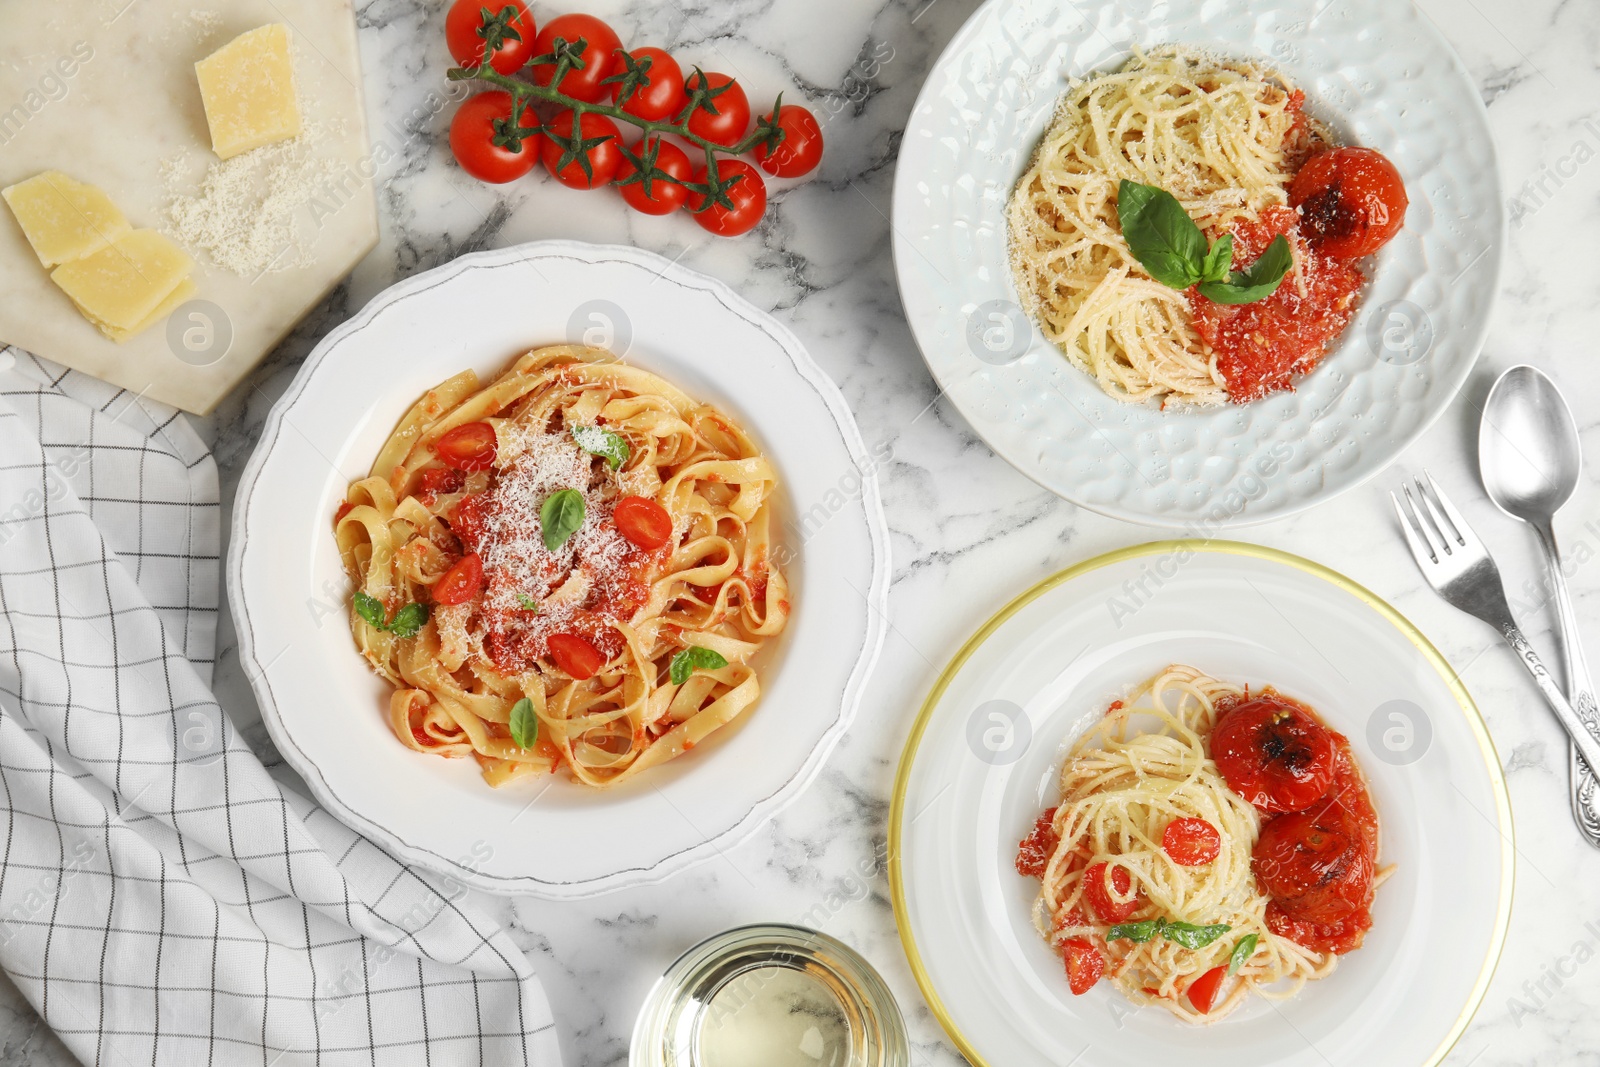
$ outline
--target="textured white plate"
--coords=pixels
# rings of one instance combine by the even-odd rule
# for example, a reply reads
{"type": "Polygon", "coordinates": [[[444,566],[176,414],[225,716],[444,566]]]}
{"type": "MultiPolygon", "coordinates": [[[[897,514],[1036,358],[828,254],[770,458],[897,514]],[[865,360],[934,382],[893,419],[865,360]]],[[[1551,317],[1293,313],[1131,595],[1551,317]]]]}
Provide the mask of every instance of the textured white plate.
{"type": "Polygon", "coordinates": [[[466,256],[393,286],[319,344],[272,412],[242,481],[229,556],[230,600],[239,631],[241,656],[275,743],[326,807],[400,856],[485,890],[570,898],[656,881],[743,839],[800,793],[847,727],[882,640],[888,583],[887,537],[873,467],[841,395],[789,331],[718,283],[639,249],[548,241],[466,256]],[[490,789],[474,763],[415,754],[395,741],[382,716],[390,690],[361,660],[347,627],[348,588],[329,523],[350,479],[362,476],[399,417],[425,390],[468,366],[490,376],[531,347],[571,340],[602,345],[724,409],[749,431],[780,472],[779,537],[799,555],[788,571],[796,610],[762,674],[763,695],[751,712],[687,756],[610,791],[595,791],[561,776],[490,789]]]}
{"type": "Polygon", "coordinates": [[[1140,545],[1082,563],[1030,589],[981,628],[946,668],[921,711],[901,761],[890,825],[891,880],[901,935],[923,993],[961,1050],[976,1067],[1144,1067],[1148,1064],[1406,1067],[1436,1064],[1465,1027],[1486,989],[1509,923],[1514,855],[1508,795],[1489,735],[1471,699],[1436,649],[1399,614],[1359,585],[1303,559],[1252,545],[1194,540],[1140,545]],[[1115,699],[1173,661],[1256,686],[1269,683],[1308,702],[1349,739],[1372,788],[1382,825],[1381,862],[1398,865],[1375,899],[1373,927],[1362,948],[1290,1002],[1253,1002],[1199,1031],[1159,1008],[1137,1009],[1105,982],[1081,997],[1071,996],[1062,964],[1030,924],[1037,882],[1014,871],[1015,848],[1043,808],[1053,805],[1063,749],[1115,699]]]}
{"type": "Polygon", "coordinates": [[[1390,0],[1272,0],[1231,3],[1202,0],[989,0],[959,31],[929,76],[912,113],[896,167],[893,247],[901,295],[913,332],[940,387],[996,452],[1041,485],[1082,506],[1130,521],[1197,530],[1264,521],[1299,510],[1359,483],[1387,465],[1442,412],[1467,376],[1485,335],[1500,268],[1505,219],[1487,117],[1475,87],[1450,48],[1412,4],[1390,0]],[[1360,312],[1328,358],[1291,393],[1214,411],[1166,412],[1115,402],[1065,359],[1018,310],[1006,256],[1005,205],[1071,76],[1114,68],[1137,46],[1179,43],[1267,59],[1307,90],[1309,110],[1352,142],[1381,149],[1403,174],[1411,201],[1403,230],[1380,254],[1360,312]],[[1014,349],[1005,343],[1008,318],[1017,330],[1014,349]]]}

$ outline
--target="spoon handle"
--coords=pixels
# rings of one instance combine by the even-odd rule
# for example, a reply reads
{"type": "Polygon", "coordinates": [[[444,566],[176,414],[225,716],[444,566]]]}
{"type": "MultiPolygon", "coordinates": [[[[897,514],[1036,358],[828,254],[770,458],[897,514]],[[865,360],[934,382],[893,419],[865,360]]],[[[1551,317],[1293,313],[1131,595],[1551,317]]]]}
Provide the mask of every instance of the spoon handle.
{"type": "Polygon", "coordinates": [[[1593,766],[1600,766],[1600,716],[1595,715],[1593,705],[1581,712],[1570,704],[1525,636],[1514,622],[1507,621],[1501,625],[1501,634],[1516,653],[1577,748],[1582,761],[1593,766]]]}
{"type": "MultiPolygon", "coordinates": [[[[1595,721],[1598,714],[1593,684],[1590,678],[1574,608],[1570,596],[1559,548],[1552,526],[1547,523],[1536,523],[1535,527],[1545,555],[1560,635],[1567,696],[1579,716],[1588,721],[1595,721]]],[[[1569,771],[1573,815],[1585,837],[1593,847],[1600,848],[1600,793],[1595,776],[1580,758],[1576,747],[1569,744],[1569,771]]]]}

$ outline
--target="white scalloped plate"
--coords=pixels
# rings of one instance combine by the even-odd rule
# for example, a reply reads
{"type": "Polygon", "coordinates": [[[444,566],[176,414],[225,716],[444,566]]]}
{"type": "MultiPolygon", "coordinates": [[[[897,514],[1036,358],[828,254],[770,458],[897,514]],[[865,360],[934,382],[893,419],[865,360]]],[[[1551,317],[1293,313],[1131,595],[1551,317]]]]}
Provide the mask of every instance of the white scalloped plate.
{"type": "Polygon", "coordinates": [[[1193,539],[1137,545],[1079,563],[1024,592],[980,628],[947,665],[922,707],[901,758],[890,817],[890,879],[899,930],[915,976],[936,1017],[974,1067],[1135,1067],[1181,1063],[1188,1067],[1431,1067],[1445,1057],[1483,998],[1507,935],[1516,856],[1509,796],[1488,729],[1455,672],[1425,637],[1387,603],[1347,578],[1297,556],[1254,545],[1193,539]],[[1042,809],[1058,801],[1057,778],[1066,745],[1100,716],[1109,702],[1175,661],[1254,686],[1270,684],[1315,706],[1329,724],[1347,736],[1369,782],[1382,825],[1380,860],[1396,869],[1376,893],[1373,926],[1360,949],[1343,957],[1334,973],[1280,1003],[1255,998],[1213,1025],[1197,1029],[1158,1007],[1137,1008],[1105,981],[1081,996],[1071,995],[1062,962],[1031,925],[1030,910],[1039,883],[1015,872],[1016,847],[1042,809]]]}
{"type": "Polygon", "coordinates": [[[1498,284],[1505,225],[1493,144],[1478,91],[1447,44],[1412,4],[1390,0],[1272,0],[1232,3],[1200,0],[989,0],[964,24],[933,69],[914,107],[899,155],[894,195],[894,254],[901,296],[914,335],[941,388],[994,450],[1023,473],[1068,500],[1115,518],[1198,531],[1280,518],[1352,487],[1384,468],[1441,414],[1464,381],[1481,347],[1498,284]],[[1113,68],[1131,49],[1176,42],[1267,59],[1306,89],[1309,110],[1353,142],[1384,151],[1404,175],[1411,203],[1402,232],[1380,252],[1361,310],[1332,353],[1291,392],[1220,410],[1163,411],[1113,401],[1031,327],[1031,343],[1017,360],[1001,367],[978,359],[966,337],[976,310],[992,301],[1017,305],[1006,256],[1005,205],[1071,76],[1113,68]]]}
{"type": "Polygon", "coordinates": [[[873,465],[842,396],[788,330],[719,283],[640,249],[547,241],[470,255],[392,286],[318,345],[272,412],[241,482],[229,556],[229,592],[244,664],[274,741],[324,806],[401,857],[487,891],[570,899],[657,881],[744,839],[799,794],[847,728],[882,641],[887,609],[888,542],[873,465]],[[347,626],[347,587],[329,522],[350,478],[361,477],[400,416],[425,390],[467,367],[492,376],[529,347],[580,340],[601,344],[726,410],[748,430],[778,468],[780,537],[799,552],[789,571],[795,612],[762,673],[763,695],[754,708],[692,753],[614,789],[599,792],[559,776],[490,789],[471,762],[417,754],[396,742],[382,718],[390,689],[358,655],[347,626]]]}

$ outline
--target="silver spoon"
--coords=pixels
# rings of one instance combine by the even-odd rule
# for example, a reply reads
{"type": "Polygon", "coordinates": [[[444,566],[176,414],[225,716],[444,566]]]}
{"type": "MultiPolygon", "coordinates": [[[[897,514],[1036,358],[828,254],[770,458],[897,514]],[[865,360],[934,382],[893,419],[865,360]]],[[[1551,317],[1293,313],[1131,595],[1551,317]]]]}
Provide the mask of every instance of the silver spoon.
{"type": "MultiPolygon", "coordinates": [[[[1485,404],[1479,435],[1479,473],[1489,497],[1502,511],[1531,525],[1537,534],[1547,562],[1563,652],[1568,700],[1585,719],[1597,715],[1594,687],[1590,679],[1554,531],[1553,517],[1575,490],[1581,469],[1581,452],[1576,424],[1562,395],[1552,380],[1532,366],[1518,365],[1504,372],[1494,385],[1485,404]]],[[[1600,806],[1596,780],[1569,743],[1572,806],[1575,820],[1591,845],[1600,849],[1600,806]]]]}

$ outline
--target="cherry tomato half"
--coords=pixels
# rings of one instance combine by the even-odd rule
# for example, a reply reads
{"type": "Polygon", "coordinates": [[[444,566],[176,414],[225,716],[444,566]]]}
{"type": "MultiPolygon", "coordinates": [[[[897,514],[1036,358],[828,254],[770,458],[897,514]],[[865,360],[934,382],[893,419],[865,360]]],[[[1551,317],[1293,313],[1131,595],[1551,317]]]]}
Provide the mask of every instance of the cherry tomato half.
{"type": "Polygon", "coordinates": [[[1094,986],[1104,974],[1105,958],[1090,940],[1082,938],[1074,938],[1063,942],[1061,947],[1071,991],[1075,995],[1082,995],[1094,986]]]}
{"type": "Polygon", "coordinates": [[[1374,860],[1346,808],[1331,800],[1310,811],[1287,814],[1266,821],[1253,851],[1252,866],[1261,887],[1290,919],[1325,924],[1336,923],[1367,907],[1370,902],[1374,860]]]}
{"type": "MultiPolygon", "coordinates": [[[[787,104],[778,109],[775,125],[785,134],[777,147],[770,150],[765,142],[756,146],[752,154],[761,168],[770,174],[780,177],[796,177],[810,172],[819,164],[823,151],[823,139],[819,124],[811,111],[799,105],[787,104]]],[[[768,121],[773,121],[773,117],[769,114],[768,121]]]]}
{"type": "Polygon", "coordinates": [[[688,119],[688,131],[716,144],[731,147],[743,138],[749,125],[751,113],[747,97],[742,87],[731,76],[716,72],[703,72],[696,70],[685,82],[684,87],[687,97],[695,103],[688,119]]]}
{"type": "Polygon", "coordinates": [[[558,181],[572,188],[586,189],[599,187],[612,182],[622,161],[620,133],[615,123],[607,117],[591,113],[583,113],[580,124],[580,135],[584,142],[596,142],[583,149],[581,157],[574,157],[562,167],[561,162],[568,149],[560,140],[571,138],[574,112],[568,110],[560,113],[546,127],[548,134],[543,145],[543,161],[546,168],[558,181]],[[585,171],[582,159],[587,157],[589,170],[585,171]]]}
{"type": "MultiPolygon", "coordinates": [[[[491,90],[474,95],[462,103],[451,120],[449,140],[454,157],[467,173],[485,182],[506,183],[527,174],[538,160],[544,138],[538,131],[521,139],[519,151],[494,142],[511,120],[513,102],[510,92],[491,90]]],[[[519,125],[537,130],[538,120],[531,107],[526,106],[519,125]]]]}
{"type": "Polygon", "coordinates": [[[1169,823],[1163,833],[1162,847],[1164,852],[1178,865],[1191,867],[1212,863],[1221,853],[1221,838],[1219,832],[1206,820],[1198,818],[1178,818],[1169,823]]]}
{"type": "Polygon", "coordinates": [[[458,426],[443,434],[433,445],[433,451],[446,465],[462,471],[486,470],[492,466],[497,454],[497,445],[494,429],[489,423],[479,421],[458,426]]]}
{"type": "Polygon", "coordinates": [[[1263,813],[1279,813],[1305,810],[1324,796],[1332,783],[1335,770],[1335,747],[1332,733],[1298,705],[1268,692],[1245,700],[1225,712],[1211,734],[1211,752],[1219,771],[1233,790],[1263,813]]]}
{"type": "Polygon", "coordinates": [[[574,634],[557,633],[548,636],[547,645],[550,656],[558,668],[577,680],[589,679],[605,665],[606,658],[594,645],[584,638],[574,634]]]}
{"type": "MultiPolygon", "coordinates": [[[[724,192],[734,206],[730,208],[711,201],[705,194],[696,192],[690,194],[688,205],[701,227],[720,236],[737,236],[747,232],[757,225],[765,211],[767,196],[765,185],[759,173],[748,163],[735,159],[720,159],[717,165],[717,173],[724,183],[738,177],[724,192]]],[[[706,171],[697,171],[694,180],[696,184],[705,182],[706,171]]]]}
{"type": "Polygon", "coordinates": [[[1101,862],[1090,866],[1084,873],[1084,895],[1093,911],[1100,921],[1109,924],[1123,923],[1137,911],[1141,903],[1140,896],[1136,894],[1130,899],[1114,899],[1112,893],[1113,888],[1117,898],[1127,898],[1132,888],[1131,875],[1126,867],[1101,862]],[[1107,876],[1109,870],[1110,874],[1109,884],[1107,876]]]}
{"type": "MultiPolygon", "coordinates": [[[[586,14],[567,14],[554,18],[538,33],[533,50],[535,58],[553,54],[556,40],[561,39],[571,45],[583,40],[582,69],[569,69],[558,87],[559,91],[586,102],[598,102],[607,97],[611,88],[602,82],[615,72],[616,61],[613,53],[622,47],[618,36],[604,21],[586,14]]],[[[555,73],[554,64],[540,64],[531,68],[532,78],[540,86],[549,86],[555,73]]]]}
{"type": "Polygon", "coordinates": [[[518,0],[496,2],[491,0],[455,0],[445,19],[446,42],[451,54],[463,68],[476,68],[481,65],[485,46],[483,10],[488,7],[492,19],[498,20],[505,28],[500,43],[490,58],[490,67],[502,74],[509,75],[521,68],[534,54],[536,31],[535,21],[526,4],[518,0]]]}
{"type": "Polygon", "coordinates": [[[651,178],[647,189],[643,180],[627,181],[639,171],[625,155],[616,174],[619,189],[625,201],[636,210],[649,215],[664,215],[672,213],[684,204],[689,194],[684,184],[692,179],[692,167],[685,152],[676,145],[659,137],[651,137],[637,146],[635,153],[643,162],[649,159],[648,153],[654,148],[654,164],[656,168],[667,173],[675,181],[657,177],[651,178]]]}
{"type": "MultiPolygon", "coordinates": [[[[614,80],[609,87],[612,97],[625,112],[647,121],[663,121],[671,119],[683,108],[685,102],[684,81],[681,68],[674,58],[663,49],[647,46],[634,49],[626,53],[636,65],[644,68],[643,78],[625,98],[621,99],[622,83],[614,80]]],[[[619,54],[614,54],[611,79],[619,79],[628,69],[627,61],[619,54]]]]}
{"type": "Polygon", "coordinates": [[[1355,258],[1376,252],[1400,230],[1409,201],[1399,172],[1387,158],[1372,148],[1346,147],[1323,151],[1308,158],[1288,188],[1289,205],[1300,210],[1303,230],[1314,247],[1328,255],[1340,258],[1355,258]]]}
{"type": "Polygon", "coordinates": [[[449,606],[463,604],[475,598],[481,590],[483,582],[483,570],[480,557],[473,552],[464,556],[451,566],[432,588],[433,599],[439,604],[449,606]]]}
{"type": "Polygon", "coordinates": [[[673,530],[672,520],[668,512],[652,499],[636,496],[628,496],[620,499],[614,509],[614,520],[618,529],[626,539],[642,548],[655,549],[665,544],[671,537],[673,530]]]}
{"type": "Polygon", "coordinates": [[[1212,968],[1193,981],[1188,988],[1186,995],[1197,1012],[1207,1015],[1215,1005],[1227,969],[1224,965],[1212,968]]]}

